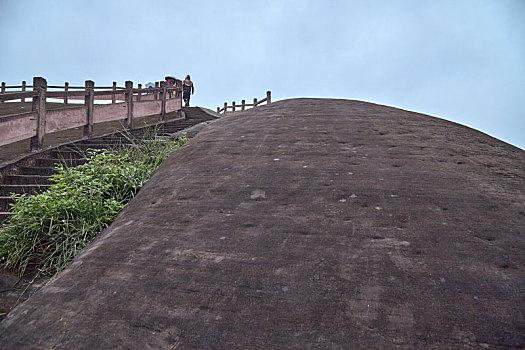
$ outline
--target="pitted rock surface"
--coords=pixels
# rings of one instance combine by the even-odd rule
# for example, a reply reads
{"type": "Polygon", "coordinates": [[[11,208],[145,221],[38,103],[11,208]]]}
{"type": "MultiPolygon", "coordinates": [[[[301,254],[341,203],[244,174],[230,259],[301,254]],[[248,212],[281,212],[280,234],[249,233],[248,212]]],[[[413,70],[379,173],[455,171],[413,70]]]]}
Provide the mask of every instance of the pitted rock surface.
{"type": "Polygon", "coordinates": [[[525,347],[525,152],[467,127],[413,112],[358,101],[317,99],[292,99],[225,116],[204,128],[196,137],[169,157],[110,227],[75,259],[73,264],[0,322],[0,347],[7,349],[46,348],[103,349],[127,348],[156,349],[508,349],[525,347]]]}

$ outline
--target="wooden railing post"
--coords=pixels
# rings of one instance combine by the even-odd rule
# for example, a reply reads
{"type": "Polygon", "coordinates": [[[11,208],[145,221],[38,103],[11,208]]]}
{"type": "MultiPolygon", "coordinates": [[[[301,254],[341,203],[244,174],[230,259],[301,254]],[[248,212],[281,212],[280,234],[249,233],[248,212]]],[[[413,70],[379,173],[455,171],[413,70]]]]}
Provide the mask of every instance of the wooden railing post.
{"type": "Polygon", "coordinates": [[[181,99],[182,97],[182,81],[180,80],[176,80],[176,88],[177,86],[176,98],[181,99]]]}
{"type": "MultiPolygon", "coordinates": [[[[266,97],[259,101],[258,101],[257,97],[253,99],[253,105],[247,104],[249,105],[247,105],[245,100],[241,100],[241,106],[240,104],[241,111],[247,110],[246,109],[246,107],[249,106],[257,107],[260,104],[267,102],[267,104],[271,104],[272,103],[271,96],[271,91],[267,91],[266,93],[266,97]]],[[[222,110],[225,115],[227,113],[228,109],[228,108],[232,108],[232,112],[235,112],[238,106],[234,100],[231,105],[233,106],[228,106],[226,101],[223,108],[217,107],[217,111],[219,114],[222,110]]]]}
{"type": "Polygon", "coordinates": [[[161,90],[160,94],[161,104],[161,114],[160,112],[161,117],[161,121],[165,121],[166,107],[166,81],[161,81],[160,84],[161,90]]]}
{"type": "MultiPolygon", "coordinates": [[[[26,90],[26,81],[22,81],[22,92],[25,92],[26,90]]],[[[22,97],[21,100],[22,103],[25,103],[25,97],[22,97]]]]}
{"type": "Polygon", "coordinates": [[[142,88],[142,84],[138,84],[138,92],[137,101],[141,101],[142,88]]]}
{"type": "Polygon", "coordinates": [[[112,87],[112,104],[115,104],[116,102],[116,92],[117,82],[113,82],[112,87]]]}
{"type": "Polygon", "coordinates": [[[64,87],[64,104],[68,104],[68,97],[69,83],[67,82],[65,82],[64,87]]]}
{"type": "Polygon", "coordinates": [[[87,112],[86,119],[86,124],[84,125],[83,136],[84,138],[88,138],[92,136],[93,132],[94,116],[93,117],[94,107],[94,87],[95,83],[90,80],[85,80],[85,104],[87,112]]]}
{"type": "Polygon", "coordinates": [[[127,128],[131,128],[133,123],[133,82],[131,81],[126,81],[125,84],[126,91],[125,94],[125,98],[127,105],[127,119],[125,120],[124,127],[127,128]]]}
{"type": "Polygon", "coordinates": [[[46,117],[46,103],[47,83],[45,79],[41,77],[33,77],[33,91],[35,91],[39,94],[33,98],[32,103],[32,111],[37,112],[37,116],[36,135],[31,138],[30,143],[30,147],[31,151],[35,151],[42,148],[45,133],[46,117]]]}
{"type": "Polygon", "coordinates": [[[155,82],[155,87],[157,90],[155,90],[154,96],[154,100],[158,100],[159,98],[159,93],[158,91],[159,86],[159,82],[155,82]]]}
{"type": "MultiPolygon", "coordinates": [[[[3,93],[1,94],[5,93],[6,85],[6,83],[4,82],[1,83],[0,93],[3,93]]],[[[0,101],[0,103],[4,103],[6,101],[0,101]]]]}

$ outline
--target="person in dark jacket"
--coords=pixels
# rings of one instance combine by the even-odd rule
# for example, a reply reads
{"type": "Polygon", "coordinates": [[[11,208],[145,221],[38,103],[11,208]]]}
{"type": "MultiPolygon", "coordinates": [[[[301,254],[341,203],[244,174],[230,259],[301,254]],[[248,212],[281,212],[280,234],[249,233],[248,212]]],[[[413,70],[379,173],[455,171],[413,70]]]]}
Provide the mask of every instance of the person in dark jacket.
{"type": "Polygon", "coordinates": [[[189,105],[190,99],[190,95],[194,93],[194,87],[193,83],[190,78],[190,74],[189,76],[188,74],[183,82],[183,99],[185,103],[185,106],[188,107],[189,105]]]}

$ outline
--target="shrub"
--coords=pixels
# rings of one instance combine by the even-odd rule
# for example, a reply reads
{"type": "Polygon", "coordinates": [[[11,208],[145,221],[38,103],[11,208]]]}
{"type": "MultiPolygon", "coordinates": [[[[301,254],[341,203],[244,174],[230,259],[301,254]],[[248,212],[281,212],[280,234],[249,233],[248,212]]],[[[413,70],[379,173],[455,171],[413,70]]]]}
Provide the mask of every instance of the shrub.
{"type": "Polygon", "coordinates": [[[117,214],[134,196],[164,159],[173,151],[186,142],[188,138],[184,136],[174,141],[168,141],[156,138],[146,139],[136,142],[130,146],[122,146],[112,150],[88,150],[85,155],[87,163],[74,167],[68,167],[64,165],[56,165],[56,173],[51,179],[54,184],[44,193],[33,195],[14,195],[15,201],[12,207],[14,214],[8,223],[0,229],[0,263],[7,268],[16,268],[22,276],[29,269],[36,269],[38,275],[52,275],[66,267],[79,251],[92,241],[96,235],[111,224],[117,214]]]}

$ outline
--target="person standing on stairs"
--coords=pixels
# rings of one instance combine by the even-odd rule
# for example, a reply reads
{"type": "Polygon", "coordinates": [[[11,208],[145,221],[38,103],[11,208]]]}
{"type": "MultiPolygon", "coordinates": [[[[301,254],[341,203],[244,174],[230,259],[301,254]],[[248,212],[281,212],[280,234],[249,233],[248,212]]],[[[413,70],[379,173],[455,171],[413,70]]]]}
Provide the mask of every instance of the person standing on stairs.
{"type": "Polygon", "coordinates": [[[183,99],[185,103],[186,108],[187,107],[189,106],[190,98],[190,94],[193,94],[194,92],[194,87],[193,83],[190,78],[190,74],[189,76],[188,74],[183,82],[183,99]]]}

